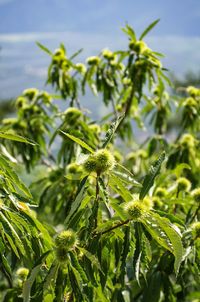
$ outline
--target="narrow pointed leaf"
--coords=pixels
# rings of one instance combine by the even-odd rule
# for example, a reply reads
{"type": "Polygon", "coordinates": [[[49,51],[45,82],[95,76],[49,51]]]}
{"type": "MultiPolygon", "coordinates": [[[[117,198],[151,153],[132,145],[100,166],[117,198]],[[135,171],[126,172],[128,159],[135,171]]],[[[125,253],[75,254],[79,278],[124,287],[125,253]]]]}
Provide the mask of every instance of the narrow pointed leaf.
{"type": "Polygon", "coordinates": [[[35,145],[37,144],[33,142],[26,138],[19,135],[8,132],[2,132],[1,130],[0,134],[0,138],[11,140],[20,142],[29,144],[34,145],[35,145]]]}
{"type": "Polygon", "coordinates": [[[77,143],[78,144],[83,148],[89,151],[90,153],[94,153],[94,150],[86,143],[80,139],[74,136],[69,134],[70,133],[65,133],[65,132],[60,130],[60,132],[70,139],[77,143]]]}
{"type": "Polygon", "coordinates": [[[149,25],[143,32],[140,37],[139,40],[142,40],[148,33],[149,32],[153,29],[160,20],[161,19],[158,19],[156,20],[149,25]]]}
{"type": "Polygon", "coordinates": [[[110,125],[110,127],[105,136],[105,138],[102,145],[102,148],[105,148],[109,143],[113,137],[119,125],[123,119],[124,118],[124,114],[120,116],[110,125]]]}
{"type": "Polygon", "coordinates": [[[154,182],[155,177],[159,174],[161,166],[165,158],[165,152],[163,152],[150,168],[150,170],[148,174],[146,175],[144,179],[142,188],[140,194],[140,199],[143,199],[149,191],[152,186],[154,182]]]}

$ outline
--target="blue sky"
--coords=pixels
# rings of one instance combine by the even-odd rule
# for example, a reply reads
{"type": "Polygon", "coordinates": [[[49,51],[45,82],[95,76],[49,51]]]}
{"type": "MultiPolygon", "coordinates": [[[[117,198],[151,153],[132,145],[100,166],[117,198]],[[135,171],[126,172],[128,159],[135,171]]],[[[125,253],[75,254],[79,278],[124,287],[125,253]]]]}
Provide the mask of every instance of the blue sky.
{"type": "Polygon", "coordinates": [[[102,48],[107,47],[117,49],[126,47],[126,39],[120,29],[126,22],[133,26],[138,35],[149,23],[158,18],[162,19],[146,40],[150,47],[165,54],[164,65],[175,73],[181,75],[190,70],[199,72],[200,52],[200,0],[142,0],[138,1],[130,0],[36,0],[0,0],[0,44],[1,48],[0,57],[0,98],[16,96],[25,88],[35,86],[42,89],[45,80],[46,68],[49,61],[48,57],[37,48],[34,41],[39,41],[54,50],[62,41],[66,46],[70,53],[84,46],[84,52],[80,58],[84,60],[86,56],[98,53],[102,48]]]}

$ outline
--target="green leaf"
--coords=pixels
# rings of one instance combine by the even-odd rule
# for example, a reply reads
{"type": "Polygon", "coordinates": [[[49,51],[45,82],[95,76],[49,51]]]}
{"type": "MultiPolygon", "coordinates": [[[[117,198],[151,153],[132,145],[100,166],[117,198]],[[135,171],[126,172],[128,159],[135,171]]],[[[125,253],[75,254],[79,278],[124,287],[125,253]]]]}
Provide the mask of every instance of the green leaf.
{"type": "Polygon", "coordinates": [[[147,34],[147,33],[151,31],[160,20],[161,19],[158,19],[156,20],[149,25],[143,32],[140,37],[139,40],[142,40],[147,34]]]}
{"type": "Polygon", "coordinates": [[[38,42],[36,42],[37,46],[49,55],[52,56],[53,56],[53,54],[50,50],[40,43],[38,42]]]}
{"type": "Polygon", "coordinates": [[[126,24],[125,28],[122,28],[122,31],[128,35],[131,39],[131,40],[136,41],[136,35],[133,29],[127,24],[126,24]]]}
{"type": "Polygon", "coordinates": [[[72,204],[70,211],[68,215],[65,220],[65,224],[68,224],[69,221],[73,216],[79,207],[84,197],[85,191],[85,187],[88,176],[86,176],[81,182],[79,187],[77,195],[73,203],[72,204]]]}
{"type": "Polygon", "coordinates": [[[112,174],[115,174],[120,180],[126,182],[124,183],[130,184],[136,187],[141,187],[143,186],[132,177],[132,176],[125,173],[120,172],[115,170],[114,171],[113,169],[112,174]]]}
{"type": "Polygon", "coordinates": [[[83,148],[89,151],[90,153],[94,153],[94,150],[86,143],[80,139],[74,136],[69,134],[70,133],[66,133],[61,130],[60,131],[60,132],[70,139],[77,143],[78,144],[83,148]]]}
{"type": "Polygon", "coordinates": [[[181,239],[181,235],[179,229],[169,221],[169,219],[162,217],[161,217],[157,214],[153,212],[148,213],[150,214],[145,215],[145,216],[142,220],[142,222],[155,240],[164,247],[168,249],[174,256],[175,258],[174,267],[176,275],[178,274],[179,268],[183,258],[184,251],[181,239]]]}
{"type": "Polygon", "coordinates": [[[129,191],[124,185],[124,184],[118,176],[117,176],[112,173],[110,178],[109,183],[113,189],[119,193],[126,202],[128,202],[132,200],[133,199],[132,195],[129,191]]]}
{"type": "Polygon", "coordinates": [[[125,115],[124,114],[118,117],[117,118],[110,126],[110,127],[105,136],[105,138],[102,145],[102,148],[104,148],[108,145],[117,129],[119,125],[124,118],[125,115]]]}
{"type": "Polygon", "coordinates": [[[74,58],[80,54],[83,50],[83,48],[80,49],[72,55],[69,59],[70,60],[74,59],[74,58]]]}
{"type": "Polygon", "coordinates": [[[6,175],[13,183],[16,186],[26,195],[31,198],[32,198],[32,196],[29,190],[19,178],[15,171],[14,170],[10,165],[7,159],[1,153],[0,158],[0,169],[4,170],[5,171],[7,175],[6,175]]]}
{"type": "Polygon", "coordinates": [[[155,177],[159,174],[161,166],[165,158],[165,152],[164,152],[159,156],[158,160],[156,160],[150,168],[150,170],[148,174],[146,175],[144,179],[142,188],[140,194],[140,199],[143,199],[149,191],[152,186],[154,182],[155,177]]]}
{"type": "Polygon", "coordinates": [[[42,255],[36,265],[32,270],[29,277],[24,283],[22,291],[23,302],[29,302],[31,298],[30,296],[31,292],[31,289],[34,282],[40,270],[42,265],[43,265],[44,261],[50,252],[51,251],[48,251],[42,255]]]}
{"type": "Polygon", "coordinates": [[[0,134],[0,138],[11,140],[20,142],[29,144],[34,145],[35,145],[37,144],[33,142],[26,138],[16,134],[14,134],[10,132],[2,132],[1,130],[0,134]]]}
{"type": "Polygon", "coordinates": [[[99,262],[95,255],[92,254],[87,250],[82,247],[78,247],[80,246],[76,247],[84,254],[86,258],[88,258],[91,262],[97,269],[101,271],[101,267],[99,262]]]}

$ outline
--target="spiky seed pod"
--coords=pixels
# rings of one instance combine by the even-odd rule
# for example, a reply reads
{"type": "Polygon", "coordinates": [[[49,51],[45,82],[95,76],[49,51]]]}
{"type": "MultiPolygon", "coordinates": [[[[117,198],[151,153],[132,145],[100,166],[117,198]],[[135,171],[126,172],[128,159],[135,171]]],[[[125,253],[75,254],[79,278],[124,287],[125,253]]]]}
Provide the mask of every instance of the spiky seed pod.
{"type": "Polygon", "coordinates": [[[96,152],[88,157],[88,159],[84,162],[83,166],[84,170],[88,173],[95,172],[99,174],[112,170],[115,164],[115,160],[113,155],[108,150],[104,149],[101,149],[96,152]]]}
{"type": "Polygon", "coordinates": [[[88,65],[99,65],[100,61],[100,58],[97,56],[90,56],[92,57],[88,57],[86,63],[87,61],[88,65]]]}
{"type": "Polygon", "coordinates": [[[199,203],[200,201],[200,188],[196,188],[198,189],[194,189],[191,193],[191,194],[195,201],[199,203]]]}
{"type": "Polygon", "coordinates": [[[71,230],[65,230],[67,231],[63,231],[59,234],[57,236],[55,239],[55,244],[57,248],[69,249],[73,247],[76,244],[77,240],[75,232],[71,230]]]}
{"type": "Polygon", "coordinates": [[[85,172],[89,173],[96,172],[97,167],[96,164],[96,160],[94,156],[92,155],[90,155],[86,161],[85,161],[83,165],[83,170],[84,168],[85,172]]]}
{"type": "Polygon", "coordinates": [[[112,153],[105,149],[100,149],[94,154],[96,161],[96,166],[97,170],[96,171],[100,173],[105,172],[114,168],[115,162],[114,155],[113,157],[112,153]]]}
{"type": "Polygon", "coordinates": [[[26,280],[29,273],[29,269],[22,267],[18,269],[16,273],[16,274],[19,278],[20,279],[23,281],[26,280]]]}
{"type": "Polygon", "coordinates": [[[160,198],[162,198],[166,196],[168,192],[167,191],[165,188],[158,187],[156,190],[155,195],[156,196],[160,198]]]}
{"type": "Polygon", "coordinates": [[[192,234],[194,239],[200,238],[200,222],[199,221],[194,223],[191,225],[192,234]]]}
{"type": "Polygon", "coordinates": [[[191,187],[191,182],[187,179],[183,177],[179,177],[181,178],[178,178],[176,182],[178,190],[179,191],[183,191],[187,192],[190,191],[191,187]]]}
{"type": "Polygon", "coordinates": [[[132,219],[137,221],[138,220],[143,217],[143,215],[150,209],[141,201],[132,201],[128,203],[127,203],[124,208],[125,210],[132,219]]]}

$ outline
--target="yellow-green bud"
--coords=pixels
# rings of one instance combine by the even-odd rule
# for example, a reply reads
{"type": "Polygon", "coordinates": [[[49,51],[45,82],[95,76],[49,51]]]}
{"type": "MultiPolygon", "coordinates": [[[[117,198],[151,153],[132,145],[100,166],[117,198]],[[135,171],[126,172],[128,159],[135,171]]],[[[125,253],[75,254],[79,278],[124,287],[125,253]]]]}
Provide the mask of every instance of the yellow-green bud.
{"type": "Polygon", "coordinates": [[[100,134],[101,130],[100,126],[96,124],[91,124],[90,126],[89,124],[89,129],[96,133],[96,134],[100,134]]]}
{"type": "Polygon", "coordinates": [[[147,209],[152,209],[153,207],[153,202],[151,198],[149,197],[145,197],[142,202],[146,208],[147,209]]]}
{"type": "Polygon", "coordinates": [[[105,49],[103,50],[102,51],[102,55],[105,59],[109,60],[113,60],[115,57],[115,56],[112,51],[108,50],[110,49],[105,49]]]}
{"type": "Polygon", "coordinates": [[[155,195],[156,196],[160,198],[162,198],[166,196],[168,192],[167,191],[165,188],[158,187],[156,190],[155,195]]]}
{"type": "Polygon", "coordinates": [[[192,196],[196,202],[200,202],[200,188],[196,188],[198,189],[194,189],[191,193],[192,196]]]}
{"type": "Polygon", "coordinates": [[[122,80],[123,85],[126,85],[124,86],[131,84],[131,79],[126,77],[125,76],[122,80]]]}
{"type": "Polygon", "coordinates": [[[61,48],[57,48],[59,49],[55,49],[54,54],[54,56],[65,56],[65,53],[63,49],[61,48]]]}
{"type": "Polygon", "coordinates": [[[75,163],[72,163],[68,165],[67,168],[67,172],[70,173],[74,174],[80,172],[81,172],[82,168],[81,170],[81,166],[75,163]]]}
{"type": "Polygon", "coordinates": [[[152,199],[153,204],[158,207],[162,207],[163,203],[158,196],[154,196],[152,199]]]}
{"type": "Polygon", "coordinates": [[[186,90],[189,95],[193,97],[199,96],[200,90],[192,86],[188,86],[186,90]]]}
{"type": "Polygon", "coordinates": [[[190,148],[191,148],[191,149],[195,147],[195,138],[190,134],[186,134],[188,133],[184,134],[183,134],[180,139],[180,144],[185,147],[190,148]]]}
{"type": "Polygon", "coordinates": [[[34,88],[30,88],[28,89],[27,89],[23,91],[23,95],[27,97],[31,100],[37,95],[39,91],[37,91],[39,90],[34,88]]]}
{"type": "Polygon", "coordinates": [[[149,156],[148,155],[147,151],[140,149],[137,151],[137,156],[143,159],[145,159],[149,156]]]}
{"type": "Polygon", "coordinates": [[[71,120],[69,121],[77,119],[82,116],[82,112],[78,109],[74,107],[70,107],[64,112],[65,114],[66,119],[71,120]]]}
{"type": "Polygon", "coordinates": [[[191,187],[191,182],[187,179],[183,177],[181,177],[177,179],[176,184],[177,182],[177,187],[179,191],[186,191],[186,192],[190,191],[191,187]]]}
{"type": "Polygon", "coordinates": [[[141,201],[132,201],[128,203],[127,203],[124,208],[125,210],[128,214],[133,220],[138,220],[143,217],[143,215],[150,209],[141,201]]]}
{"type": "Polygon", "coordinates": [[[194,239],[200,238],[200,222],[196,222],[191,225],[192,233],[194,239]]]}
{"type": "Polygon", "coordinates": [[[26,280],[29,273],[29,269],[22,267],[18,269],[16,273],[19,278],[24,281],[25,280],[26,280]]]}
{"type": "Polygon", "coordinates": [[[61,68],[66,72],[67,71],[68,73],[71,69],[71,67],[69,63],[65,58],[61,63],[61,68]]]}
{"type": "Polygon", "coordinates": [[[116,162],[120,162],[124,159],[123,158],[120,152],[116,150],[114,152],[114,157],[116,162]]]}
{"type": "Polygon", "coordinates": [[[86,59],[88,60],[86,61],[88,64],[89,65],[98,65],[100,62],[100,58],[97,56],[92,56],[86,59]]]}
{"type": "Polygon", "coordinates": [[[143,41],[135,41],[137,42],[131,41],[129,44],[129,48],[139,54],[144,54],[144,53],[148,48],[145,42],[143,41]]]}
{"type": "Polygon", "coordinates": [[[16,104],[17,108],[25,107],[23,106],[27,104],[27,99],[24,97],[21,96],[16,99],[16,104]]]}
{"type": "Polygon", "coordinates": [[[134,162],[137,158],[137,153],[135,152],[130,152],[129,154],[128,152],[126,159],[129,160],[134,160],[134,162]]]}
{"type": "Polygon", "coordinates": [[[85,65],[81,63],[77,63],[75,66],[75,67],[81,74],[85,74],[87,69],[86,70],[86,66],[85,65]]]}
{"type": "Polygon", "coordinates": [[[187,99],[183,102],[183,106],[188,107],[197,107],[197,103],[195,99],[193,97],[190,97],[186,98],[187,99]]]}

